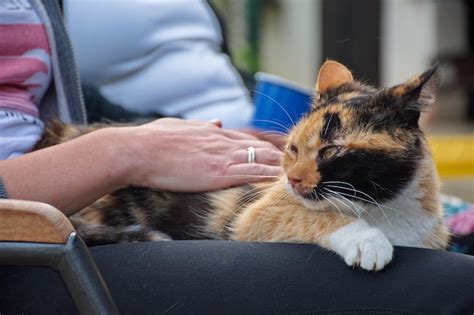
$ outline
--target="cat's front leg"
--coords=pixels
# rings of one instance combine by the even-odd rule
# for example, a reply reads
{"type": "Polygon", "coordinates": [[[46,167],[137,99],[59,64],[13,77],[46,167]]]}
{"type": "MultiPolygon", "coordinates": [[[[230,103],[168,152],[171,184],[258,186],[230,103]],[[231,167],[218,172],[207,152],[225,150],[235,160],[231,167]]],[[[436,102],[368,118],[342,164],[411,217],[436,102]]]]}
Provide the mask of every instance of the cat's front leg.
{"type": "Polygon", "coordinates": [[[357,220],[336,230],[329,235],[328,243],[330,249],[334,251],[344,258],[347,265],[355,267],[358,266],[366,270],[373,271],[381,270],[392,260],[393,254],[393,246],[381,230],[377,228],[372,227],[362,220],[357,220]]]}

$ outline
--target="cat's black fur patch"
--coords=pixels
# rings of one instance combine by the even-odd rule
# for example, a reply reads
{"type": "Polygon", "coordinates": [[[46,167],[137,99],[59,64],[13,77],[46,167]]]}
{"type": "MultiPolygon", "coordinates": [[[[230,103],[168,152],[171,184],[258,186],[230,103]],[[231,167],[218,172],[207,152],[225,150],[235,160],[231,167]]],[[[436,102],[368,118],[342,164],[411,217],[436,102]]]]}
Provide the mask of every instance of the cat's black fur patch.
{"type": "Polygon", "coordinates": [[[331,139],[337,130],[341,128],[341,122],[338,114],[336,113],[326,113],[324,116],[324,123],[322,128],[320,132],[320,137],[322,140],[326,140],[331,139]]]}
{"type": "Polygon", "coordinates": [[[371,202],[375,201],[379,202],[384,202],[396,196],[413,179],[417,166],[416,162],[421,158],[421,149],[419,145],[416,145],[399,155],[390,155],[381,152],[359,151],[351,152],[335,159],[329,163],[319,165],[322,186],[317,188],[322,190],[325,182],[341,182],[341,184],[330,184],[333,186],[339,186],[343,188],[330,187],[326,187],[332,190],[344,194],[345,197],[358,201],[365,199],[371,202]],[[356,189],[354,190],[351,186],[342,184],[342,182],[349,183],[356,189]],[[366,196],[371,196],[374,200],[366,196]]]}

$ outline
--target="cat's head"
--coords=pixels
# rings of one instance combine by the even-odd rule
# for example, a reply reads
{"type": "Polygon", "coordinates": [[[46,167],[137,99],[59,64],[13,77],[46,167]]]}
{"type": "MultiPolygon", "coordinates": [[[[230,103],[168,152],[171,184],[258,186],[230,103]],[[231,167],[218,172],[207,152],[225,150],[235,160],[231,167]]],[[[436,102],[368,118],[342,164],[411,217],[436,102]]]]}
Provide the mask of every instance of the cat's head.
{"type": "Polygon", "coordinates": [[[423,136],[418,124],[420,113],[434,101],[435,76],[436,66],[402,84],[389,88],[377,89],[354,80],[350,71],[343,65],[334,61],[326,61],[320,69],[316,86],[316,94],[312,109],[290,132],[283,160],[283,167],[288,180],[288,187],[296,195],[311,204],[335,193],[352,200],[372,202],[384,202],[396,196],[414,177],[420,162],[426,153],[423,136]]]}

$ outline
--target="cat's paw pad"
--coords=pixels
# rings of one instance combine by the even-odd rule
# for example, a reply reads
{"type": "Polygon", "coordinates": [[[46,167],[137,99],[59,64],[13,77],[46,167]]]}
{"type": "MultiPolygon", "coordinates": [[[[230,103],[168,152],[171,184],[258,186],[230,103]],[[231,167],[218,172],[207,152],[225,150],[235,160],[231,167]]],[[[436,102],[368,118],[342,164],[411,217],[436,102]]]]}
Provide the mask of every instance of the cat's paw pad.
{"type": "Polygon", "coordinates": [[[335,251],[343,257],[347,265],[355,267],[359,266],[365,270],[374,271],[381,270],[392,260],[393,254],[393,247],[389,241],[379,229],[373,228],[368,228],[357,231],[344,231],[338,234],[334,233],[331,239],[332,246],[335,251]]]}

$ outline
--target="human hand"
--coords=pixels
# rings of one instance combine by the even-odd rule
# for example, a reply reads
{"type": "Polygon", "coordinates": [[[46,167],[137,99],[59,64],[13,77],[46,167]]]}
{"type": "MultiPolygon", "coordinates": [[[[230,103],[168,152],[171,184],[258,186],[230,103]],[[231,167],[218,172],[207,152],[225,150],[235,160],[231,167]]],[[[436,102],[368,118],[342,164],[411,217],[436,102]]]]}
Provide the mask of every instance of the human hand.
{"type": "Polygon", "coordinates": [[[287,135],[281,132],[275,131],[260,130],[253,128],[252,129],[251,127],[240,130],[241,131],[254,136],[255,137],[261,140],[270,142],[278,148],[283,149],[286,143],[287,135]]]}
{"type": "Polygon", "coordinates": [[[170,118],[165,118],[143,125],[135,127],[116,128],[123,136],[123,153],[129,170],[124,177],[126,184],[163,190],[187,192],[208,191],[264,180],[275,179],[281,172],[280,163],[281,153],[275,146],[268,142],[262,141],[251,135],[231,130],[221,129],[219,121],[211,122],[189,121],[170,118]],[[247,150],[250,146],[254,147],[256,152],[256,163],[247,163],[247,150]]]}

